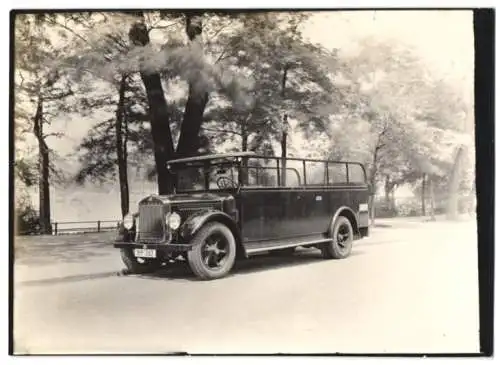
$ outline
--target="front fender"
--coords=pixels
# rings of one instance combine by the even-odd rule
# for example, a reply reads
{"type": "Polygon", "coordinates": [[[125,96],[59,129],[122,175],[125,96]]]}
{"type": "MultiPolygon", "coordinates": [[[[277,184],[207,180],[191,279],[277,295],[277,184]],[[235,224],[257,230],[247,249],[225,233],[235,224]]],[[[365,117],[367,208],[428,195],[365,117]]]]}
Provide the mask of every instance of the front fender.
{"type": "Polygon", "coordinates": [[[216,210],[208,209],[196,213],[191,216],[183,223],[179,229],[179,233],[183,241],[188,242],[192,239],[201,228],[207,223],[215,221],[220,222],[228,226],[234,234],[236,239],[239,240],[240,238],[238,227],[234,219],[227,214],[221,211],[216,210]]]}
{"type": "Polygon", "coordinates": [[[134,217],[134,223],[133,227],[129,230],[126,229],[123,224],[123,218],[120,222],[117,231],[117,235],[115,239],[116,242],[123,241],[127,242],[131,242],[134,241],[135,234],[136,228],[136,220],[138,219],[139,213],[140,212],[136,212],[131,215],[134,217]]]}
{"type": "Polygon", "coordinates": [[[134,241],[135,231],[135,225],[131,230],[127,230],[123,225],[123,221],[119,225],[115,239],[116,242],[124,241],[125,242],[130,242],[134,241]]]}

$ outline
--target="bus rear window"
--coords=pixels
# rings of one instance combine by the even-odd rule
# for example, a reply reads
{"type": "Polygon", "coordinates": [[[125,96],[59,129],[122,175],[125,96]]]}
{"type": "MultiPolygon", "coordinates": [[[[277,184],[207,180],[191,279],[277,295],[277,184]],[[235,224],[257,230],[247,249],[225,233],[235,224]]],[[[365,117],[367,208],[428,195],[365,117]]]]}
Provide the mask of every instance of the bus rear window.
{"type": "Polygon", "coordinates": [[[365,183],[365,175],[363,170],[361,166],[357,164],[348,164],[349,178],[349,182],[352,183],[365,183]]]}

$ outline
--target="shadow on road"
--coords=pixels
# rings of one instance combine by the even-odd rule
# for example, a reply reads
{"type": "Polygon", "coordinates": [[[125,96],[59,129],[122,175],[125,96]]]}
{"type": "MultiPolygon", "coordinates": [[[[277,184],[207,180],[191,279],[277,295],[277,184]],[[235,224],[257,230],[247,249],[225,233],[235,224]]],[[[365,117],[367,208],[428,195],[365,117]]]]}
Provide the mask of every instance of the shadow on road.
{"type": "Polygon", "coordinates": [[[100,279],[117,276],[119,272],[113,271],[109,272],[86,274],[81,274],[62,277],[57,277],[44,279],[30,280],[20,282],[15,285],[21,287],[27,287],[49,285],[63,283],[68,283],[84,281],[96,279],[100,279]]]}
{"type": "MultiPolygon", "coordinates": [[[[192,272],[187,262],[178,261],[163,268],[154,273],[148,274],[124,274],[120,271],[110,271],[98,273],[82,274],[64,276],[42,279],[28,280],[19,282],[15,285],[20,288],[79,282],[91,280],[102,279],[118,276],[133,277],[148,280],[200,281],[192,272]]],[[[260,255],[245,260],[237,261],[231,273],[227,278],[234,276],[245,275],[249,275],[270,270],[279,270],[301,265],[308,265],[318,263],[325,262],[318,250],[304,250],[289,256],[278,257],[267,255],[260,255]]],[[[364,252],[358,249],[352,251],[351,256],[355,256],[362,255],[364,252]]]]}
{"type": "MultiPolygon", "coordinates": [[[[270,270],[277,270],[284,269],[296,266],[305,265],[318,264],[326,261],[321,256],[320,252],[314,249],[301,251],[289,256],[285,256],[277,257],[269,255],[260,255],[244,260],[237,261],[234,266],[231,273],[227,278],[242,275],[249,275],[270,270]]],[[[137,278],[159,280],[177,280],[200,281],[191,271],[187,262],[178,262],[170,266],[151,274],[135,275],[129,275],[137,278]]],[[[351,256],[356,256],[364,254],[362,250],[357,249],[352,251],[351,256]]]]}
{"type": "Polygon", "coordinates": [[[376,223],[371,227],[378,228],[388,228],[392,227],[392,225],[383,223],[376,223]]]}

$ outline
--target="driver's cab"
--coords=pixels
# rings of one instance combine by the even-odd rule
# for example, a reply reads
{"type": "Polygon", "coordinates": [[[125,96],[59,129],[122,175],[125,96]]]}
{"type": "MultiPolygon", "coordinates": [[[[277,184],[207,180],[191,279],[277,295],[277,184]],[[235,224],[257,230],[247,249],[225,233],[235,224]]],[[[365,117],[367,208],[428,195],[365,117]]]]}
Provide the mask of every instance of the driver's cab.
{"type": "Polygon", "coordinates": [[[184,193],[200,191],[219,190],[236,189],[240,186],[239,181],[239,167],[240,159],[235,156],[230,157],[226,156],[217,158],[214,156],[206,156],[206,158],[200,157],[175,160],[173,164],[169,164],[169,168],[174,177],[176,193],[184,193]]]}
{"type": "Polygon", "coordinates": [[[238,185],[238,181],[237,172],[232,166],[222,165],[217,166],[213,169],[211,173],[213,175],[209,179],[209,190],[215,189],[219,189],[236,188],[238,185]]]}

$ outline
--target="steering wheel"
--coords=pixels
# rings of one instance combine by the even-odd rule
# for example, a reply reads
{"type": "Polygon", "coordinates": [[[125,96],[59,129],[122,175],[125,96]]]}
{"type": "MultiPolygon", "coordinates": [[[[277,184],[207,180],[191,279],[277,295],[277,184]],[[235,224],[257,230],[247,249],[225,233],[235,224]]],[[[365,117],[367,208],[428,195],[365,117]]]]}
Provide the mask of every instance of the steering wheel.
{"type": "Polygon", "coordinates": [[[216,181],[217,185],[220,189],[235,188],[237,187],[237,184],[231,179],[227,177],[223,176],[221,177],[219,177],[216,181]]]}

